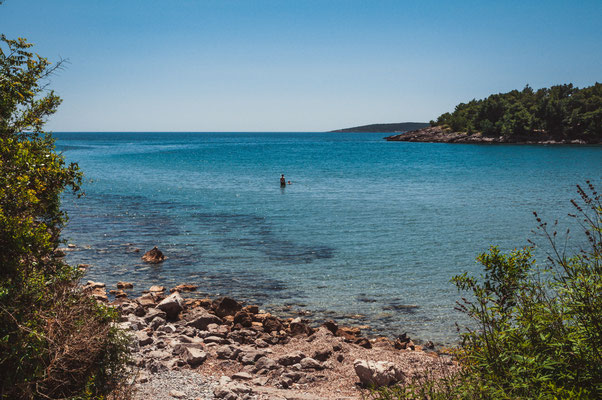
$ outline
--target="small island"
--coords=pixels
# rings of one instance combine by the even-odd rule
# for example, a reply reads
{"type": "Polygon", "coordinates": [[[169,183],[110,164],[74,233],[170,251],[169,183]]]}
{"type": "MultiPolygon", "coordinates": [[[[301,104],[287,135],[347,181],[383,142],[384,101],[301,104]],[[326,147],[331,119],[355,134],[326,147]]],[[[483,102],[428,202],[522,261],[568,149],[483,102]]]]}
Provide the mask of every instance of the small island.
{"type": "Polygon", "coordinates": [[[429,126],[429,123],[423,122],[404,122],[400,123],[389,123],[373,124],[354,127],[342,129],[332,131],[330,132],[350,133],[348,132],[367,133],[395,133],[411,131],[421,129],[429,126]]]}
{"type": "Polygon", "coordinates": [[[521,91],[515,90],[505,93],[494,94],[484,99],[458,104],[452,113],[445,113],[438,117],[436,121],[430,121],[431,126],[384,138],[388,141],[428,142],[449,143],[512,143],[535,144],[602,144],[602,84],[597,83],[591,86],[580,89],[570,84],[553,86],[535,91],[528,85],[521,91]]]}

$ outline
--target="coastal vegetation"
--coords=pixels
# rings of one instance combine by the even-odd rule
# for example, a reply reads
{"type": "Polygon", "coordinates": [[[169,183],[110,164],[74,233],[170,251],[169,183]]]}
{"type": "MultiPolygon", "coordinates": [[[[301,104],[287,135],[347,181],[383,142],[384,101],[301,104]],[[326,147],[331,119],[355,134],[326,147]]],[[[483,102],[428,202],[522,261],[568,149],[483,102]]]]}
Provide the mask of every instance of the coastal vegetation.
{"type": "Polygon", "coordinates": [[[54,65],[31,51],[32,44],[21,38],[12,41],[1,34],[0,39],[0,399],[98,399],[121,397],[127,355],[125,338],[112,324],[117,318],[116,312],[83,294],[76,284],[80,274],[77,269],[66,264],[58,250],[61,230],[67,220],[60,208],[60,197],[66,189],[79,196],[82,176],[77,164],[66,164],[64,158],[54,150],[54,138],[43,130],[45,120],[56,111],[62,99],[47,89],[49,75],[61,67],[62,63],[54,65]]]}
{"type": "Polygon", "coordinates": [[[558,85],[536,90],[527,85],[523,90],[515,90],[505,93],[493,94],[486,98],[458,104],[453,112],[440,115],[437,119],[431,122],[431,126],[439,126],[454,132],[462,132],[468,134],[479,134],[485,137],[504,137],[508,141],[520,141],[527,138],[532,139],[563,141],[580,140],[590,143],[598,143],[602,141],[602,83],[596,83],[591,86],[579,89],[571,84],[558,85]]]}
{"type": "Polygon", "coordinates": [[[441,379],[426,378],[406,386],[381,390],[372,394],[375,399],[569,399],[602,399],[602,267],[602,198],[588,181],[587,189],[577,188],[581,201],[571,201],[576,212],[572,215],[583,229],[588,246],[569,256],[566,241],[560,241],[557,222],[550,226],[535,214],[538,225],[537,230],[549,245],[547,260],[541,264],[536,263],[529,247],[506,254],[494,247],[477,258],[484,268],[484,276],[477,278],[463,274],[452,278],[455,284],[465,295],[457,308],[472,319],[473,325],[461,334],[462,343],[455,353],[461,367],[461,373],[441,379]]]}

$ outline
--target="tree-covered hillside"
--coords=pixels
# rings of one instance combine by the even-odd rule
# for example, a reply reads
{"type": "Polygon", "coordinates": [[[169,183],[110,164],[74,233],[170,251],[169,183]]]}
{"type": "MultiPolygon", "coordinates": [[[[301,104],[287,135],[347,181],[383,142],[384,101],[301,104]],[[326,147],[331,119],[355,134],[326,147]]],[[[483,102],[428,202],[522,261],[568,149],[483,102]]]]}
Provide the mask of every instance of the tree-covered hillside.
{"type": "Polygon", "coordinates": [[[431,125],[444,127],[456,132],[479,133],[488,137],[497,137],[501,136],[509,138],[532,137],[540,136],[544,139],[569,140],[580,139],[589,143],[600,142],[602,138],[602,83],[597,83],[592,86],[579,89],[570,84],[553,86],[535,91],[528,85],[521,91],[515,90],[505,93],[495,94],[481,100],[475,100],[457,105],[454,112],[441,115],[431,125]]]}

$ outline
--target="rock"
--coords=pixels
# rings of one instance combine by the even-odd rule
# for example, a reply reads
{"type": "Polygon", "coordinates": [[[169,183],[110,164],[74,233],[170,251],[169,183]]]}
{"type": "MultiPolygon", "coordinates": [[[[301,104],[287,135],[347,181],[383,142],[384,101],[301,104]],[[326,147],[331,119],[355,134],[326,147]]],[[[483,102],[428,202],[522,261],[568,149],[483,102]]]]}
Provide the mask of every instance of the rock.
{"type": "Polygon", "coordinates": [[[267,370],[273,370],[278,368],[278,366],[274,360],[265,356],[263,356],[256,360],[255,365],[255,370],[256,372],[264,369],[267,370]]]}
{"type": "Polygon", "coordinates": [[[166,324],[166,320],[158,316],[151,321],[149,325],[150,329],[155,330],[160,327],[166,324]]]}
{"type": "Polygon", "coordinates": [[[215,301],[214,306],[215,313],[218,317],[233,316],[242,309],[242,305],[235,300],[228,297],[224,297],[215,301]]]}
{"type": "Polygon", "coordinates": [[[290,353],[285,355],[278,358],[277,363],[284,366],[292,365],[298,363],[303,359],[306,358],[305,354],[299,351],[295,351],[297,352],[290,353]]]}
{"type": "Polygon", "coordinates": [[[361,360],[355,360],[354,365],[355,371],[359,378],[361,383],[365,386],[377,386],[375,387],[387,386],[404,380],[405,376],[403,372],[394,364],[390,362],[382,361],[377,362],[361,360]]]}
{"type": "Polygon", "coordinates": [[[149,288],[149,292],[153,293],[154,294],[163,292],[166,290],[164,286],[156,285],[154,285],[149,288]]]}
{"type": "Polygon", "coordinates": [[[148,293],[141,296],[136,299],[141,306],[146,307],[154,306],[156,304],[156,300],[154,296],[148,293]]]}
{"type": "Polygon", "coordinates": [[[234,374],[230,377],[234,380],[240,380],[247,381],[252,379],[253,377],[254,376],[247,372],[239,372],[234,374]]]}
{"type": "Polygon", "coordinates": [[[291,322],[289,326],[290,331],[292,336],[303,335],[309,335],[313,334],[314,330],[306,324],[300,321],[300,318],[297,318],[291,322]]]}
{"type": "Polygon", "coordinates": [[[169,393],[169,395],[175,398],[181,399],[186,397],[186,394],[183,392],[175,390],[171,390],[169,393]]]}
{"type": "Polygon", "coordinates": [[[254,305],[247,305],[242,308],[242,311],[246,312],[250,314],[258,314],[259,310],[258,306],[254,305]]]}
{"type": "Polygon", "coordinates": [[[141,257],[143,261],[147,262],[148,263],[159,263],[164,261],[165,257],[161,251],[155,246],[154,248],[148,251],[141,257]]]}
{"type": "Polygon", "coordinates": [[[372,348],[372,345],[370,341],[366,338],[358,338],[358,339],[354,341],[354,343],[364,348],[368,349],[372,348]]]}
{"type": "Polygon", "coordinates": [[[116,297],[114,298],[127,298],[127,294],[122,290],[111,290],[108,292],[116,297]]]}
{"type": "Polygon", "coordinates": [[[336,336],[340,336],[352,341],[354,340],[360,335],[361,331],[359,328],[355,327],[350,327],[340,326],[336,332],[336,336]]]}
{"type": "Polygon", "coordinates": [[[203,351],[199,349],[192,347],[187,347],[183,354],[184,358],[189,365],[193,367],[197,366],[204,362],[207,358],[207,354],[203,351]]]}
{"type": "Polygon", "coordinates": [[[207,343],[226,344],[230,344],[230,340],[229,340],[226,338],[215,336],[208,336],[204,338],[204,342],[207,343]]]}
{"type": "Polygon", "coordinates": [[[238,357],[239,361],[244,365],[250,365],[255,364],[256,361],[262,357],[263,357],[267,354],[266,353],[262,351],[257,351],[252,350],[248,351],[242,351],[238,357]]]}
{"type": "Polygon", "coordinates": [[[269,333],[270,332],[277,332],[281,331],[283,327],[281,322],[280,321],[280,320],[275,317],[271,316],[267,317],[263,320],[263,326],[265,331],[269,333]]]}
{"type": "Polygon", "coordinates": [[[90,264],[80,263],[82,264],[78,264],[77,266],[80,270],[84,270],[90,268],[91,265],[90,264]]]}
{"type": "Polygon", "coordinates": [[[156,307],[157,308],[163,311],[167,314],[168,319],[173,320],[177,319],[178,315],[183,309],[183,300],[178,292],[174,292],[174,293],[170,295],[160,302],[156,307]]]}
{"type": "Polygon", "coordinates": [[[139,331],[135,332],[135,336],[137,341],[138,341],[139,346],[145,346],[152,343],[154,339],[145,332],[139,331]]]}
{"type": "Polygon", "coordinates": [[[106,291],[106,284],[98,282],[88,281],[87,284],[82,287],[82,291],[87,294],[93,297],[99,301],[108,302],[108,299],[106,291]]]}
{"type": "Polygon", "coordinates": [[[325,361],[332,355],[332,351],[327,349],[323,349],[325,350],[318,350],[314,353],[313,358],[320,361],[325,361]]]}
{"type": "Polygon", "coordinates": [[[170,292],[185,292],[196,291],[198,287],[194,285],[190,284],[181,284],[171,289],[170,292]]]}
{"type": "Polygon", "coordinates": [[[337,361],[340,363],[344,361],[344,356],[343,354],[339,354],[338,356],[337,354],[337,361]]]}
{"type": "Polygon", "coordinates": [[[245,328],[251,327],[253,322],[252,315],[247,312],[243,311],[238,311],[235,315],[233,320],[234,324],[239,324],[243,327],[247,327],[245,328]]]}
{"type": "Polygon", "coordinates": [[[409,349],[413,350],[415,349],[415,345],[414,344],[410,338],[406,333],[402,333],[404,334],[398,336],[394,342],[394,347],[399,350],[404,349],[409,349]]]}
{"type": "Polygon", "coordinates": [[[198,329],[202,331],[207,331],[209,325],[214,324],[222,324],[223,321],[215,315],[211,314],[204,310],[201,310],[201,312],[195,315],[185,326],[190,326],[198,329]]]}
{"type": "Polygon", "coordinates": [[[338,329],[338,325],[332,320],[327,320],[329,321],[324,322],[323,326],[333,334],[337,334],[336,333],[338,329]]]}
{"type": "Polygon", "coordinates": [[[129,289],[133,288],[133,284],[130,282],[125,282],[119,281],[121,282],[117,282],[116,287],[119,289],[129,289]]]}
{"type": "Polygon", "coordinates": [[[145,318],[143,318],[146,323],[150,323],[151,321],[157,317],[164,319],[168,318],[167,317],[167,314],[163,311],[159,309],[154,308],[150,308],[144,317],[145,318]]]}
{"type": "Polygon", "coordinates": [[[216,353],[218,359],[228,359],[232,360],[237,359],[240,353],[241,353],[241,349],[231,346],[223,346],[219,348],[218,348],[216,353]]]}
{"type": "Polygon", "coordinates": [[[70,243],[66,246],[70,249],[73,249],[77,247],[75,244],[70,243]]]}
{"type": "Polygon", "coordinates": [[[312,358],[308,357],[304,358],[300,361],[300,362],[302,369],[308,369],[321,370],[325,368],[316,360],[312,358]]]}

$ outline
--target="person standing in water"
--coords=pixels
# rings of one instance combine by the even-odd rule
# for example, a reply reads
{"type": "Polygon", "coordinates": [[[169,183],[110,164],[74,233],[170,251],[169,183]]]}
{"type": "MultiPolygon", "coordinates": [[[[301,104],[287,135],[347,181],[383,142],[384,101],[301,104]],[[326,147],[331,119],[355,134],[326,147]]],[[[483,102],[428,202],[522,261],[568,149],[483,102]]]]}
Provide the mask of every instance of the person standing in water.
{"type": "Polygon", "coordinates": [[[283,187],[287,186],[286,185],[286,182],[284,174],[281,174],[280,182],[280,186],[283,187]]]}

